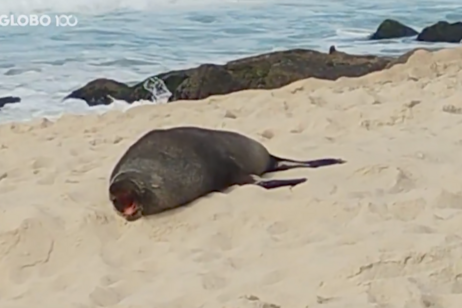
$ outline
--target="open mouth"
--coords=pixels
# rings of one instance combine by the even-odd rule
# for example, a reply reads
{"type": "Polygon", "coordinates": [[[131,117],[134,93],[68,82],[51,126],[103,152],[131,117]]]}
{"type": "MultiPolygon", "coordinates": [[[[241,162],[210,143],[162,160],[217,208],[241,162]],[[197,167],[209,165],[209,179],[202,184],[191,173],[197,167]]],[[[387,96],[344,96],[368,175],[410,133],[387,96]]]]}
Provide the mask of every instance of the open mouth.
{"type": "Polygon", "coordinates": [[[122,213],[125,216],[133,216],[137,214],[138,210],[138,206],[134,203],[130,204],[123,208],[122,213]]]}
{"type": "Polygon", "coordinates": [[[119,213],[127,219],[129,219],[136,218],[141,213],[140,208],[136,202],[134,197],[132,193],[128,192],[118,192],[114,197],[113,202],[116,209],[119,213]]]}

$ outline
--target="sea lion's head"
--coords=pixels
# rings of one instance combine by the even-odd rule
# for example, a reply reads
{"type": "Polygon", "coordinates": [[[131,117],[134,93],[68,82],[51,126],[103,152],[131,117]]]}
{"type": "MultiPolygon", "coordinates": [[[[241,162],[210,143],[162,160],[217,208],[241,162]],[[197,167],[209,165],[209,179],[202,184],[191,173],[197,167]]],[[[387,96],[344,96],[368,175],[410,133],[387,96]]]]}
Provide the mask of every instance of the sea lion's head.
{"type": "Polygon", "coordinates": [[[127,172],[125,173],[121,173],[114,177],[109,188],[110,199],[117,213],[123,217],[128,221],[133,221],[142,217],[153,202],[152,198],[152,194],[144,178],[141,174],[134,172],[127,172]]]}

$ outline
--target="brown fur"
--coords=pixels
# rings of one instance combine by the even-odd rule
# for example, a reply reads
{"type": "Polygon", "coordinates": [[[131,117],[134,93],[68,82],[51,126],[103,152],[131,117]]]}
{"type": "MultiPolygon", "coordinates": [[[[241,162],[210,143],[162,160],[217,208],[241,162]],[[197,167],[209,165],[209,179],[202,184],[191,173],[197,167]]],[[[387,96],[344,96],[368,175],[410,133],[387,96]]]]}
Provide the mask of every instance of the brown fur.
{"type": "Polygon", "coordinates": [[[283,170],[300,167],[315,167],[343,163],[344,161],[337,159],[329,159],[309,161],[298,161],[279,158],[271,155],[263,145],[256,141],[238,133],[194,127],[177,127],[169,129],[158,129],[148,132],[130,147],[115,166],[110,178],[110,197],[117,211],[121,213],[130,201],[136,203],[136,214],[123,216],[127,219],[132,220],[143,216],[157,213],[184,205],[211,192],[223,190],[233,185],[257,184],[265,188],[274,188],[284,186],[294,186],[306,181],[306,179],[274,180],[268,182],[257,178],[267,172],[283,170]]]}

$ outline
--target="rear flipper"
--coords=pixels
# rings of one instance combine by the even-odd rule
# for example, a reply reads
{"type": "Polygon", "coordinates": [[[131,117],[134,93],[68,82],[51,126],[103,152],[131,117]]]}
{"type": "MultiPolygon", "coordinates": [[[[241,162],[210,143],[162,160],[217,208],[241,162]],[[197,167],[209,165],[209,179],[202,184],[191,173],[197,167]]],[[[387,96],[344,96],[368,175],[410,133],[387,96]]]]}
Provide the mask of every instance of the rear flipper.
{"type": "Polygon", "coordinates": [[[267,189],[271,189],[283,187],[293,187],[302,183],[306,182],[307,180],[306,178],[286,179],[284,179],[266,180],[254,175],[249,175],[244,177],[240,180],[238,184],[241,185],[245,185],[250,184],[257,185],[263,188],[267,189]]]}
{"type": "Polygon", "coordinates": [[[299,179],[273,180],[261,180],[255,183],[257,185],[266,189],[271,189],[290,186],[288,187],[294,187],[299,184],[306,182],[308,180],[305,178],[297,178],[299,179]]]}
{"type": "Polygon", "coordinates": [[[270,168],[265,172],[283,171],[296,168],[315,168],[345,163],[347,161],[341,160],[343,159],[328,158],[315,160],[301,161],[282,158],[277,157],[272,155],[273,164],[272,162],[272,168],[270,168]]]}

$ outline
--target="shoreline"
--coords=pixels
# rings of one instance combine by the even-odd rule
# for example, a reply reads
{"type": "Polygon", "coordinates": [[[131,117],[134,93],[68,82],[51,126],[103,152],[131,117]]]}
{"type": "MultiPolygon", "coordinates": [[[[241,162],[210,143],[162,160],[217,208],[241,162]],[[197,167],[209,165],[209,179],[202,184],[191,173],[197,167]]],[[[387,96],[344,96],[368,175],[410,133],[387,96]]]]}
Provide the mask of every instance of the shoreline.
{"type": "MultiPolygon", "coordinates": [[[[410,54],[421,49],[434,50],[438,48],[415,48],[400,55],[395,62],[388,56],[349,54],[341,51],[337,51],[335,45],[331,45],[327,54],[321,51],[305,48],[294,48],[251,55],[228,61],[224,64],[210,63],[203,63],[195,67],[159,73],[149,77],[132,86],[116,80],[105,78],[98,78],[91,81],[67,95],[64,99],[77,99],[84,100],[89,106],[102,105],[107,105],[116,100],[122,100],[131,103],[141,100],[146,100],[171,102],[184,99],[189,100],[203,99],[212,95],[225,94],[248,89],[273,89],[281,87],[295,81],[312,77],[330,80],[335,80],[341,77],[356,77],[366,75],[371,72],[382,70],[400,62],[406,61],[410,54]]],[[[460,43],[462,39],[462,22],[450,23],[446,21],[439,21],[423,28],[420,32],[394,19],[385,19],[379,25],[375,31],[369,35],[366,40],[376,42],[391,39],[407,39],[414,36],[416,41],[434,43],[460,43]]]]}
{"type": "MultiPolygon", "coordinates": [[[[406,64],[410,57],[413,57],[415,53],[433,54],[437,52],[442,51],[462,48],[462,47],[455,47],[451,48],[439,48],[435,49],[429,48],[416,48],[404,53],[399,56],[381,56],[381,58],[389,59],[389,63],[386,68],[357,77],[341,77],[336,80],[330,80],[315,78],[312,77],[295,81],[281,87],[272,89],[248,89],[221,95],[213,95],[204,99],[192,100],[181,100],[173,102],[169,102],[168,104],[175,103],[175,104],[180,103],[184,104],[201,102],[210,98],[213,101],[227,95],[231,95],[249,91],[275,91],[289,87],[289,88],[298,83],[304,83],[307,79],[312,80],[317,84],[329,85],[332,82],[336,82],[340,80],[352,80],[351,83],[356,80],[360,81],[363,77],[367,78],[369,75],[387,71],[397,65],[406,64]]],[[[147,100],[142,100],[132,104],[116,107],[110,110],[100,110],[86,111],[83,113],[62,113],[61,115],[45,116],[38,116],[23,120],[20,121],[12,120],[8,122],[0,123],[0,125],[13,125],[19,123],[23,123],[49,121],[54,123],[62,118],[70,117],[103,116],[108,113],[124,113],[134,108],[146,106],[150,106],[155,108],[164,104],[153,104],[147,100]]],[[[340,51],[336,50],[337,53],[344,54],[349,57],[353,57],[357,56],[364,57],[375,57],[371,55],[359,55],[347,54],[340,51]]],[[[253,56],[249,56],[235,61],[251,59],[256,58],[253,56]]],[[[267,55],[273,54],[273,52],[269,53],[263,54],[258,54],[257,57],[263,57],[267,55]]],[[[183,70],[171,71],[174,72],[178,72],[183,70]]]]}
{"type": "MultiPolygon", "coordinates": [[[[386,19],[379,26],[374,33],[371,32],[366,41],[354,43],[360,50],[349,54],[343,52],[349,50],[341,40],[329,44],[338,43],[339,54],[344,54],[344,57],[323,55],[318,57],[314,53],[327,51],[327,46],[322,50],[318,48],[306,49],[302,59],[297,59],[296,50],[290,47],[275,52],[261,51],[231,59],[227,64],[214,64],[204,58],[201,65],[178,68],[153,76],[149,73],[154,67],[149,65],[142,69],[143,74],[128,73],[123,68],[119,69],[107,68],[102,75],[118,77],[132,82],[119,82],[109,79],[96,79],[76,90],[76,87],[99,75],[98,71],[93,71],[92,66],[85,66],[84,73],[77,69],[78,81],[69,79],[67,75],[56,79],[52,90],[28,95],[25,87],[20,82],[16,87],[5,92],[3,96],[11,96],[16,98],[12,101],[5,97],[0,97],[0,107],[5,103],[3,123],[10,123],[14,121],[26,121],[40,114],[53,118],[66,114],[87,114],[101,111],[88,109],[88,106],[103,105],[101,112],[105,109],[104,105],[111,104],[113,98],[129,104],[136,101],[162,101],[195,100],[218,94],[225,94],[241,90],[258,88],[275,89],[295,81],[313,77],[324,79],[335,79],[342,76],[358,76],[390,66],[379,63],[390,59],[402,57],[411,50],[422,49],[437,50],[450,47],[447,43],[416,44],[418,37],[409,34],[426,32],[426,39],[441,40],[454,40],[458,24],[441,22],[435,23],[417,31],[396,20],[386,19]],[[390,55],[380,55],[374,52],[374,45],[386,46],[397,45],[408,45],[407,50],[397,47],[388,48],[390,55]],[[153,96],[153,88],[157,78],[164,83],[163,95],[156,92],[153,96]],[[263,61],[254,67],[250,64],[253,60],[265,55],[273,58],[268,64],[263,61]],[[152,76],[133,85],[131,75],[152,76]],[[77,98],[63,104],[57,96],[77,98]],[[365,45],[370,45],[371,51],[365,53],[361,51],[365,45]],[[376,59],[368,64],[364,59],[375,55],[376,59]],[[234,66],[231,64],[249,60],[242,65],[234,66]],[[301,67],[310,67],[314,65],[315,69],[297,69],[301,67]],[[399,40],[390,45],[390,38],[399,40]],[[357,68],[346,69],[354,63],[357,68]],[[269,77],[260,77],[270,73],[269,77]],[[291,65],[283,64],[292,61],[291,65]],[[333,65],[337,69],[329,69],[333,65]],[[214,78],[218,78],[218,82],[214,82],[214,78]],[[270,70],[264,69],[269,65],[270,70]],[[455,29],[452,33],[450,27],[455,29]],[[64,89],[62,84],[67,84],[64,89]],[[150,85],[145,89],[145,84],[150,85]],[[280,53],[279,57],[274,53],[280,53]]],[[[35,89],[31,92],[36,92],[36,86],[42,82],[33,77],[28,86],[35,89]]],[[[18,77],[12,76],[12,80],[15,84],[18,77]]],[[[42,85],[48,88],[48,83],[42,85]]],[[[168,71],[164,67],[161,71],[168,71]]],[[[22,68],[17,68],[19,73],[22,68]]]]}

